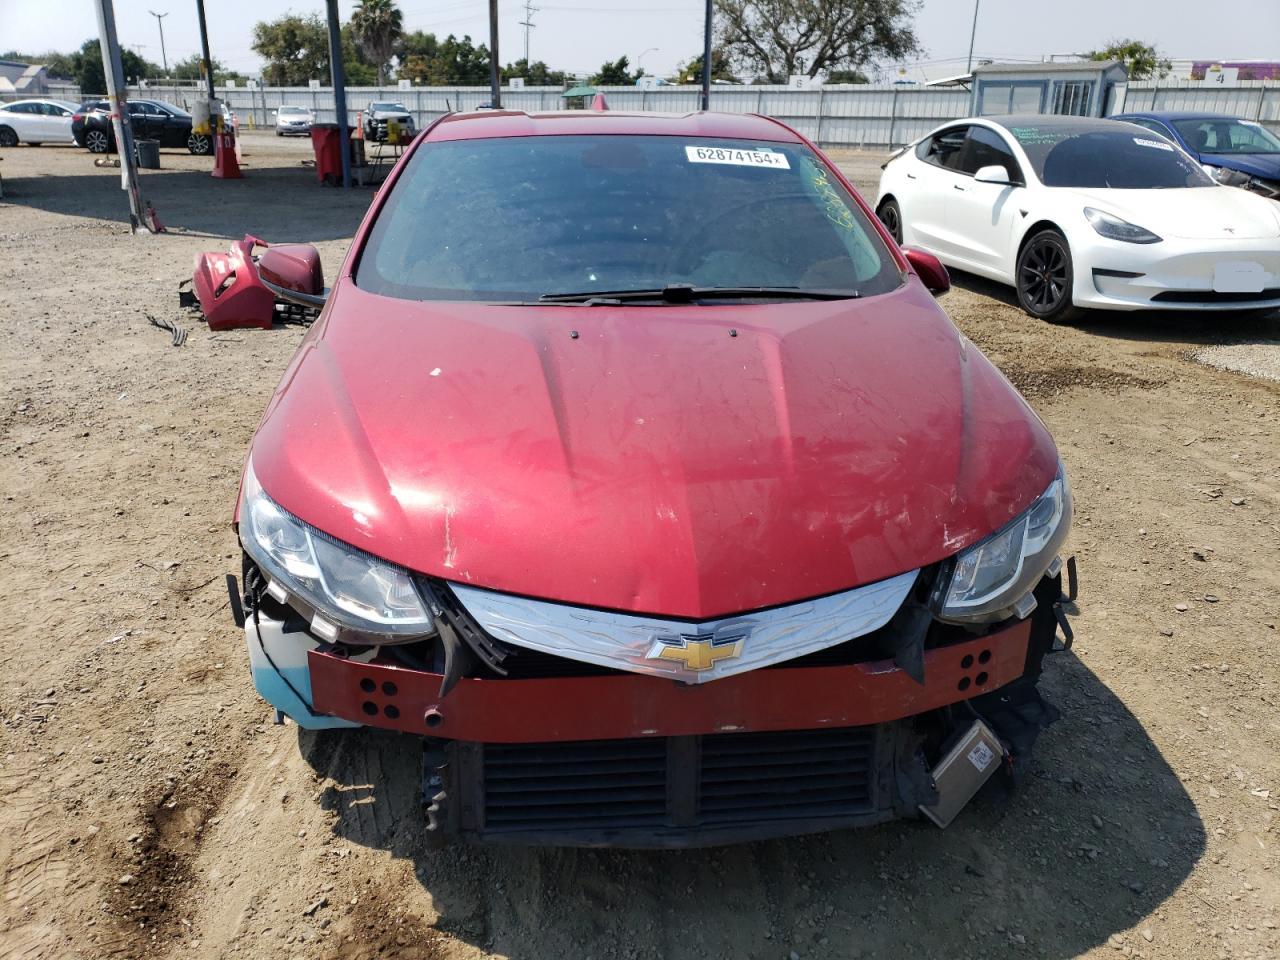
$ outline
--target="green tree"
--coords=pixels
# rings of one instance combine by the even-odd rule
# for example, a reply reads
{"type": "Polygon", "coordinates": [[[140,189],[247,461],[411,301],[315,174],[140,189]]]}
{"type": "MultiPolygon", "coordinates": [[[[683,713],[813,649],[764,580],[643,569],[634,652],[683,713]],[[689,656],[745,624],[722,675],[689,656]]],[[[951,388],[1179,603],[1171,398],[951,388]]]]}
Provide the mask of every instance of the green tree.
{"type": "MultiPolygon", "coordinates": [[[[194,54],[171,65],[170,74],[174,78],[186,80],[200,80],[203,76],[201,69],[202,58],[201,54],[194,54]]],[[[216,84],[223,84],[229,79],[239,81],[244,80],[245,76],[239,72],[226,69],[223,64],[214,58],[211,64],[216,84]]]]}
{"type": "Polygon", "coordinates": [[[629,61],[625,55],[612,62],[605,62],[597,73],[590,78],[590,84],[598,86],[617,86],[632,85],[643,73],[643,68],[633,74],[628,71],[629,61]]]}
{"type": "Polygon", "coordinates": [[[416,31],[404,36],[401,43],[401,60],[398,77],[437,86],[483,85],[489,83],[489,55],[486,45],[474,45],[469,35],[459,39],[451,34],[442,41],[431,34],[416,31]]]}
{"type": "Polygon", "coordinates": [[[875,59],[900,60],[920,49],[911,21],[919,6],[917,0],[715,0],[717,39],[735,65],[748,75],[761,76],[773,83],[782,83],[795,74],[815,75],[839,69],[856,69],[875,59]]]}
{"type": "MultiPolygon", "coordinates": [[[[739,82],[733,73],[729,57],[721,47],[713,47],[711,61],[712,68],[711,77],[712,81],[739,82]]],[[[678,67],[672,79],[674,83],[685,84],[700,84],[703,70],[703,56],[699,54],[678,67]]]]}
{"type": "Polygon", "coordinates": [[[544,61],[535,61],[530,65],[522,58],[502,68],[501,74],[504,81],[513,78],[524,78],[527,84],[531,86],[563,86],[568,78],[565,72],[551,70],[544,61]]]}
{"type": "MultiPolygon", "coordinates": [[[[106,94],[106,82],[99,40],[90,38],[84,42],[79,50],[69,56],[65,67],[71,78],[79,85],[82,95],[106,94]]],[[[142,78],[158,76],[161,71],[159,66],[150,62],[132,50],[121,47],[121,57],[125,83],[133,83],[142,78]]]]}
{"type": "Polygon", "coordinates": [[[1156,47],[1134,39],[1113,40],[1103,49],[1092,51],[1087,54],[1088,58],[1095,61],[1121,60],[1128,71],[1128,78],[1132,80],[1148,79],[1153,77],[1164,78],[1171,72],[1172,66],[1168,59],[1160,57],[1156,47]]]}
{"type": "Polygon", "coordinates": [[[866,84],[871,82],[864,72],[858,69],[837,69],[829,72],[825,81],[830,84],[866,84]]]}
{"type": "Polygon", "coordinates": [[[378,79],[378,71],[371,59],[365,55],[352,24],[349,23],[341,26],[341,39],[343,55],[344,74],[347,85],[362,86],[382,85],[378,79]]]}
{"type": "MultiPolygon", "coordinates": [[[[257,23],[254,28],[252,48],[265,60],[262,75],[264,84],[271,86],[290,86],[305,85],[313,79],[328,84],[331,80],[327,24],[317,15],[304,16],[289,14],[272,21],[257,23]]],[[[372,85],[376,80],[377,70],[363,55],[350,23],[341,27],[344,74],[347,83],[354,86],[372,85]]]]}
{"type": "Polygon", "coordinates": [[[326,80],[329,74],[328,36],[325,22],[317,15],[300,16],[296,14],[288,14],[273,21],[259,22],[254,26],[252,49],[266,61],[262,73],[264,84],[271,86],[305,85],[312,79],[326,80]]]}
{"type": "Polygon", "coordinates": [[[380,87],[385,83],[391,59],[403,34],[403,20],[402,13],[392,0],[359,0],[351,19],[351,27],[363,51],[376,69],[377,83],[380,87]]]}

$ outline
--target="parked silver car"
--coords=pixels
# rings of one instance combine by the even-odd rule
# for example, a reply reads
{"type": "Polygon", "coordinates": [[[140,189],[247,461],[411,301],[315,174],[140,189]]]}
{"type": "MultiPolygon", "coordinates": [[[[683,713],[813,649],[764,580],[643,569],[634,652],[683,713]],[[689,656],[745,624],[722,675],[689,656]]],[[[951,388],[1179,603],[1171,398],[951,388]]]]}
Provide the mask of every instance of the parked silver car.
{"type": "Polygon", "coordinates": [[[296,135],[308,135],[315,120],[314,111],[307,107],[301,106],[283,105],[275,113],[276,118],[275,129],[277,136],[296,135]]]}
{"type": "Polygon", "coordinates": [[[77,105],[67,101],[48,99],[32,99],[8,103],[0,105],[0,146],[15,146],[20,142],[35,146],[44,143],[74,143],[71,127],[72,117],[77,105]]]}
{"type": "Polygon", "coordinates": [[[371,141],[386,141],[388,137],[388,123],[394,121],[397,125],[402,142],[406,142],[413,137],[416,132],[412,115],[403,103],[396,102],[371,102],[367,107],[364,114],[364,136],[371,141]]]}

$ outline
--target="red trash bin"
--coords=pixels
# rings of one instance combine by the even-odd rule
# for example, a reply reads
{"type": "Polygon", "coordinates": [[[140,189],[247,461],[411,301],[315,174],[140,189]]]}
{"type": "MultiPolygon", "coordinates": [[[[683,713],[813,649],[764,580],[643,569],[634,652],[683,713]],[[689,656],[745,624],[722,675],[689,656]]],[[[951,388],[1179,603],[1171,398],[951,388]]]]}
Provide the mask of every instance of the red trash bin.
{"type": "Polygon", "coordinates": [[[320,182],[332,185],[341,184],[342,177],[340,129],[337,124],[313,124],[310,133],[313,146],[317,176],[320,182]]]}

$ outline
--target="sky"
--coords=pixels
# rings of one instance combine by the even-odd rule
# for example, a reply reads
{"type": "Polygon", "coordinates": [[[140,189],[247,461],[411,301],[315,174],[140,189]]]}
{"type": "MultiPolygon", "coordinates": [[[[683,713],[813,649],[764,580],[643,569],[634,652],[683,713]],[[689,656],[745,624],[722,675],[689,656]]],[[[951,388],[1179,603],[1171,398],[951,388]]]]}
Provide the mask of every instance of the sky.
{"type": "MultiPolygon", "coordinates": [[[[1113,38],[1132,36],[1157,46],[1163,55],[1177,59],[1280,59],[1280,0],[1232,0],[1230,16],[1207,15],[1204,0],[1074,0],[1070,5],[1037,3],[1026,0],[979,0],[975,57],[1028,60],[1095,49],[1113,38]]],[[[703,4],[701,0],[532,0],[534,29],[529,31],[530,59],[546,61],[552,68],[583,74],[594,73],[601,63],[624,55],[650,73],[667,74],[701,51],[703,4]]],[[[0,50],[70,50],[96,34],[95,5],[89,0],[0,0],[0,50]]],[[[165,46],[170,64],[199,50],[195,0],[114,0],[120,41],[158,64],[162,60],[157,20],[148,12],[164,13],[165,46]]],[[[253,23],[289,12],[323,14],[324,0],[206,0],[212,57],[243,73],[254,76],[261,63],[250,47],[253,23]]],[[[974,10],[971,0],[924,0],[914,22],[924,53],[903,66],[911,79],[934,79],[964,71],[974,10]]],[[[487,0],[398,0],[408,30],[471,35],[478,43],[487,39],[487,0]]],[[[524,56],[525,0],[500,0],[500,58],[505,64],[524,56]]],[[[900,64],[885,64],[885,80],[897,79],[900,64]]],[[[354,0],[338,0],[344,22],[350,15],[354,0]]]]}

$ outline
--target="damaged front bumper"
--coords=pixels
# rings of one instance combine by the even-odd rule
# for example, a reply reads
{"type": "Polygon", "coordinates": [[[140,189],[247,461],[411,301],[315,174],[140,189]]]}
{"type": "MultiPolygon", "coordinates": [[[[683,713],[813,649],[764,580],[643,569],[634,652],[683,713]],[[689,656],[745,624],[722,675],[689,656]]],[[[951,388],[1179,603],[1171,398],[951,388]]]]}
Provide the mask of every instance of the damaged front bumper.
{"type": "Polygon", "coordinates": [[[944,627],[909,669],[890,656],[898,620],[855,649],[837,649],[697,685],[554,658],[537,657],[503,677],[474,662],[463,671],[398,647],[358,647],[327,643],[310,633],[307,621],[279,600],[249,565],[244,624],[255,686],[268,702],[306,728],[369,726],[420,735],[424,743],[423,785],[429,831],[436,836],[531,844],[675,847],[715,844],[867,825],[948,807],[938,761],[982,719],[999,753],[976,785],[997,769],[1023,767],[1036,736],[1057,715],[1035,689],[1043,657],[1054,648],[1059,626],[1066,630],[1060,572],[1044,578],[1036,591],[1036,609],[1027,617],[978,631],[944,627]]]}

